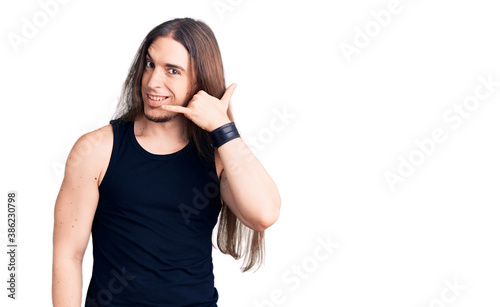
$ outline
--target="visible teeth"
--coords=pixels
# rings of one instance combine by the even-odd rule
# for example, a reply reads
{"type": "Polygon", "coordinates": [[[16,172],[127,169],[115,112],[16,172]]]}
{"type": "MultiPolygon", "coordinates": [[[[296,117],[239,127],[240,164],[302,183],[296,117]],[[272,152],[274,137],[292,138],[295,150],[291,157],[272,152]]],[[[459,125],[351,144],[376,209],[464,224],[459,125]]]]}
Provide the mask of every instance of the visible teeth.
{"type": "Polygon", "coordinates": [[[166,97],[162,97],[149,95],[148,96],[151,100],[158,101],[164,100],[166,97]]]}

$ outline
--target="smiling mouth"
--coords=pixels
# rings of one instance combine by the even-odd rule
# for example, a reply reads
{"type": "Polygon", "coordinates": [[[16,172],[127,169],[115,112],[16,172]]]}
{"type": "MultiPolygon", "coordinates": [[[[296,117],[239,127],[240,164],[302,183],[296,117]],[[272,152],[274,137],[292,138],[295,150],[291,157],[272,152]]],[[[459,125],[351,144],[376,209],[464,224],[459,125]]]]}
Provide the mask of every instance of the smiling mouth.
{"type": "Polygon", "coordinates": [[[152,100],[155,101],[162,101],[168,98],[168,96],[155,96],[148,94],[147,93],[147,97],[152,100]]]}

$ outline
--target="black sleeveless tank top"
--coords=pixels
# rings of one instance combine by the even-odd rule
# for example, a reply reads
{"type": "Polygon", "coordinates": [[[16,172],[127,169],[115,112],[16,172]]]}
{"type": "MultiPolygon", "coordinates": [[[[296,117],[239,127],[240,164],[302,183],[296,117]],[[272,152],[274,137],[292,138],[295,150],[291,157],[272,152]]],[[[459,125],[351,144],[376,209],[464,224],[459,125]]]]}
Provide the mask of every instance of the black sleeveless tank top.
{"type": "Polygon", "coordinates": [[[111,121],[114,141],[110,162],[99,188],[99,199],[92,226],[93,258],[93,270],[87,293],[85,306],[121,306],[168,306],[217,307],[218,293],[214,285],[212,257],[212,232],[221,209],[220,186],[214,163],[210,163],[198,157],[197,149],[192,141],[182,149],[172,154],[159,155],[150,153],[141,147],[134,134],[134,122],[111,121]]]}

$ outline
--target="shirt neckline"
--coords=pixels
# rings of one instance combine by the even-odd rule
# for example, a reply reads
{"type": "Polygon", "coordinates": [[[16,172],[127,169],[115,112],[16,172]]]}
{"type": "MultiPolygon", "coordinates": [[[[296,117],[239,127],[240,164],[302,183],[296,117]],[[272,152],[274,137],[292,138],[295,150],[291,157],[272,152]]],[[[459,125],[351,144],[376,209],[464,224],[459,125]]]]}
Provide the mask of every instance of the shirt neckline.
{"type": "Polygon", "coordinates": [[[191,139],[188,143],[188,144],[181,149],[175,152],[167,154],[155,154],[148,151],[141,146],[137,140],[134,131],[134,127],[135,121],[132,121],[129,127],[129,135],[134,146],[140,153],[149,158],[160,160],[170,159],[175,158],[179,156],[183,153],[187,151],[191,144],[191,139]]]}

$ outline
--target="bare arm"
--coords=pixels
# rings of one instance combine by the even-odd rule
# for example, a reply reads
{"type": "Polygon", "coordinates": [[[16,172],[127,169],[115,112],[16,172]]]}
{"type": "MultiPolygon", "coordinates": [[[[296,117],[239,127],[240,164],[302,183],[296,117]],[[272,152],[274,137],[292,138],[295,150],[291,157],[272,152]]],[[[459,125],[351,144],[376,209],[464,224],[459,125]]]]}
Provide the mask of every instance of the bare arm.
{"type": "Polygon", "coordinates": [[[106,126],[98,130],[85,134],[76,142],[69,155],[66,163],[65,174],[56,202],[54,212],[53,255],[52,298],[54,307],[74,307],[81,306],[82,294],[82,261],[89,239],[94,215],[99,198],[98,187],[104,168],[109,160],[112,144],[112,132],[110,127],[106,126]],[[109,142],[111,134],[111,145],[109,142]]]}
{"type": "MultiPolygon", "coordinates": [[[[231,210],[243,224],[257,231],[263,231],[274,223],[278,218],[281,205],[281,199],[276,185],[265,169],[241,138],[236,138],[222,145],[215,151],[216,159],[220,159],[223,168],[220,183],[221,197],[231,210]]],[[[231,122],[227,113],[230,99],[236,87],[233,82],[226,90],[221,99],[216,98],[201,90],[192,98],[187,107],[167,105],[161,107],[167,111],[178,112],[183,114],[201,128],[207,131],[211,132],[223,125],[231,122]]]]}
{"type": "Polygon", "coordinates": [[[228,206],[241,222],[253,229],[259,231],[263,231],[274,223],[278,219],[281,203],[281,199],[276,185],[263,166],[241,138],[236,138],[224,144],[216,150],[216,154],[220,156],[221,163],[223,164],[223,170],[221,176],[221,196],[228,206]]]}

